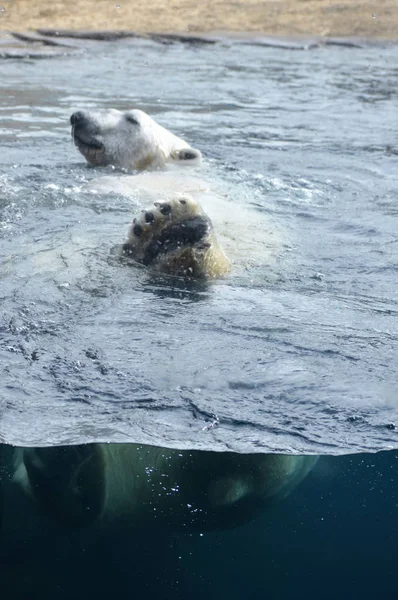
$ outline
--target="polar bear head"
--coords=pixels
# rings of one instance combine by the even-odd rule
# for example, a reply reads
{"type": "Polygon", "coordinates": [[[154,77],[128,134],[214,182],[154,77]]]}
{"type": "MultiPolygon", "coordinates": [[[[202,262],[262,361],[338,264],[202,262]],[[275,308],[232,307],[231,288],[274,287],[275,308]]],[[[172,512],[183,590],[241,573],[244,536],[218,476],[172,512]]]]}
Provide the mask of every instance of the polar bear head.
{"type": "Polygon", "coordinates": [[[177,161],[181,164],[197,164],[201,159],[201,152],[193,148],[186,142],[155,122],[152,118],[143,111],[135,109],[123,112],[114,109],[94,111],[78,111],[73,113],[70,119],[74,143],[90,165],[95,166],[113,165],[118,167],[141,170],[150,168],[154,169],[163,167],[166,162],[177,161]]]}

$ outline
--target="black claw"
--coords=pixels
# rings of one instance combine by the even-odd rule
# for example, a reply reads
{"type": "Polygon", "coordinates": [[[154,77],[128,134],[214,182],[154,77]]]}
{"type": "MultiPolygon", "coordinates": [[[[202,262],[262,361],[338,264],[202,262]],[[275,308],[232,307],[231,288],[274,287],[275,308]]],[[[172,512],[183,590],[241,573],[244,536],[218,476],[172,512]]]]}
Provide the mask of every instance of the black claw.
{"type": "Polygon", "coordinates": [[[133,228],[133,233],[138,237],[143,233],[143,229],[141,225],[138,223],[136,223],[133,228]]]}
{"type": "Polygon", "coordinates": [[[123,253],[128,256],[129,256],[133,255],[135,250],[133,246],[127,242],[122,246],[123,253]]]}
{"type": "Polygon", "coordinates": [[[160,205],[160,209],[159,209],[162,214],[165,215],[165,216],[170,214],[172,209],[170,204],[165,204],[167,203],[160,205]]]}
{"type": "Polygon", "coordinates": [[[84,121],[85,121],[85,115],[83,111],[78,111],[74,113],[73,113],[70,118],[70,122],[72,126],[76,126],[80,124],[84,121]]]}
{"type": "Polygon", "coordinates": [[[198,158],[198,153],[193,150],[181,150],[179,153],[179,159],[182,160],[193,160],[197,158],[198,158]]]}

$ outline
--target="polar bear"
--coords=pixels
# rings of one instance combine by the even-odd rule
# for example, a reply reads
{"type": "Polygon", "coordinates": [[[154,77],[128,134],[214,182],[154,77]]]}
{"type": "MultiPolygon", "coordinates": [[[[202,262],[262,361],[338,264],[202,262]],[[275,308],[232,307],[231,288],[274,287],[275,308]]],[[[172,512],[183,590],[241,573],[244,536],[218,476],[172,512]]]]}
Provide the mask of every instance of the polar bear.
{"type": "Polygon", "coordinates": [[[134,444],[115,444],[96,443],[73,446],[41,448],[20,448],[15,450],[15,469],[14,480],[34,502],[42,514],[67,527],[81,527],[97,524],[109,525],[122,521],[131,526],[150,526],[178,531],[212,530],[230,528],[251,520],[268,505],[285,497],[304,479],[316,462],[317,457],[274,454],[242,454],[201,451],[177,450],[134,444]]]}
{"type": "Polygon", "coordinates": [[[206,170],[201,162],[202,154],[186,142],[158,124],[143,111],[135,109],[124,112],[112,109],[98,111],[78,110],[70,118],[74,143],[91,166],[112,166],[136,171],[134,175],[115,172],[110,175],[102,174],[85,187],[94,193],[116,193],[129,197],[142,211],[130,227],[127,242],[121,247],[123,254],[152,268],[172,274],[214,279],[226,275],[234,266],[234,273],[245,272],[249,265],[268,265],[276,259],[282,245],[277,227],[256,206],[252,205],[247,190],[232,191],[227,183],[202,178],[206,170]],[[195,168],[188,172],[178,167],[188,164],[195,168]]]}
{"type": "Polygon", "coordinates": [[[199,150],[193,148],[186,142],[161,126],[142,110],[134,109],[124,112],[114,109],[93,112],[80,110],[73,113],[70,118],[74,143],[90,165],[95,166],[101,166],[112,165],[128,169],[140,170],[161,168],[168,162],[177,162],[181,164],[198,164],[202,158],[199,150]]]}
{"type": "MultiPolygon", "coordinates": [[[[285,497],[305,478],[316,462],[316,457],[279,454],[244,454],[181,450],[134,444],[92,443],[65,447],[16,448],[13,455],[12,478],[15,489],[21,489],[42,514],[68,527],[81,527],[97,524],[109,524],[122,520],[134,526],[150,525],[183,531],[206,530],[229,528],[252,519],[270,503],[285,497]]],[[[73,140],[91,166],[112,165],[139,170],[150,169],[149,176],[135,175],[128,180],[127,190],[138,188],[145,190],[143,207],[131,225],[125,243],[120,247],[123,255],[154,269],[185,277],[215,278],[229,274],[230,263],[217,240],[210,219],[202,208],[202,200],[207,198],[210,209],[214,209],[225,230],[233,229],[233,204],[206,190],[206,184],[161,171],[153,175],[153,169],[164,169],[169,161],[179,164],[200,162],[201,153],[156,123],[141,111],[134,110],[125,112],[111,110],[99,112],[78,111],[71,116],[73,140]]],[[[259,249],[263,252],[264,227],[257,212],[247,222],[244,211],[238,213],[236,238],[242,243],[245,233],[252,243],[256,230],[260,235],[259,249]]],[[[116,181],[111,177],[108,181],[111,191],[116,181]]],[[[251,248],[248,244],[243,251],[250,254],[251,248]]],[[[0,480],[0,501],[2,485],[0,480]]]]}
{"type": "MultiPolygon", "coordinates": [[[[184,194],[176,197],[157,201],[134,220],[122,249],[124,255],[155,269],[169,274],[202,278],[216,278],[229,272],[229,262],[217,241],[211,220],[191,195],[184,194]]],[[[201,153],[186,142],[155,122],[151,117],[141,110],[134,109],[124,112],[114,109],[91,112],[81,110],[73,113],[70,118],[74,143],[92,167],[110,165],[138,170],[159,169],[169,162],[197,164],[201,161],[201,153]]]]}
{"type": "MultiPolygon", "coordinates": [[[[80,527],[101,523],[112,523],[120,519],[132,525],[151,525],[185,531],[221,529],[235,526],[253,518],[269,503],[285,497],[305,478],[318,459],[313,456],[274,454],[244,454],[181,450],[134,444],[93,443],[73,446],[45,448],[15,448],[12,480],[34,503],[41,513],[67,526],[80,527]]],[[[186,194],[166,195],[142,211],[132,224],[122,250],[125,255],[149,267],[179,275],[209,278],[227,274],[230,266],[215,237],[210,220],[195,199],[186,194]]],[[[71,119],[75,143],[91,165],[113,164],[141,169],[163,166],[167,160],[190,161],[201,157],[184,142],[156,124],[140,111],[121,112],[110,110],[100,115],[79,111],[71,119]]],[[[238,222],[242,234],[242,220],[238,222]]],[[[156,182],[162,187],[162,180],[156,182]]]]}

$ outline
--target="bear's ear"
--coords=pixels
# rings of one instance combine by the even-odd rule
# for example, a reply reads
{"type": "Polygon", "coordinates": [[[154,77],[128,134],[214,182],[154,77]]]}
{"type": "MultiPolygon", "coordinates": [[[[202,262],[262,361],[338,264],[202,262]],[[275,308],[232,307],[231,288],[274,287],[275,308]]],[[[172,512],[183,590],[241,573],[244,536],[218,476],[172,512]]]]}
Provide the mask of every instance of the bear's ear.
{"type": "Polygon", "coordinates": [[[202,158],[202,154],[198,149],[192,148],[183,148],[185,149],[176,150],[171,153],[172,160],[183,161],[189,163],[199,163],[202,158]]]}

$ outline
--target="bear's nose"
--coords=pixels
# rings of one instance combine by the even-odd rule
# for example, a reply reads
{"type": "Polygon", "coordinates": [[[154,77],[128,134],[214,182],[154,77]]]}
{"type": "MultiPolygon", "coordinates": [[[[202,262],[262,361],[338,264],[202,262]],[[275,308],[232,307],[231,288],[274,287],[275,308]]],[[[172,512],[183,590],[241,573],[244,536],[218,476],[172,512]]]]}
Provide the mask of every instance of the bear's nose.
{"type": "Polygon", "coordinates": [[[77,111],[72,114],[70,118],[70,122],[72,126],[76,126],[82,124],[86,119],[85,115],[83,111],[77,111]]]}

